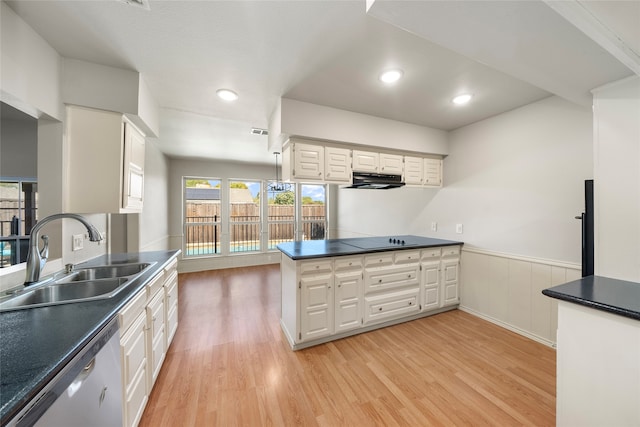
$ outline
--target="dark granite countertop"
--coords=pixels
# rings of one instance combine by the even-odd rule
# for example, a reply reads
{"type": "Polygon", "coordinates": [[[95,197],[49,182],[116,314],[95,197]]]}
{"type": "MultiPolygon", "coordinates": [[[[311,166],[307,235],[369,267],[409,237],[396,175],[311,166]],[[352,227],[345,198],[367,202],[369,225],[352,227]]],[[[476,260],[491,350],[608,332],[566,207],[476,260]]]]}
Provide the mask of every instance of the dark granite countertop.
{"type": "Polygon", "coordinates": [[[463,242],[439,239],[410,235],[395,236],[371,237],[321,240],[312,240],[288,242],[277,245],[277,248],[290,258],[296,260],[362,254],[396,250],[416,249],[443,246],[462,245],[463,242]]]}
{"type": "Polygon", "coordinates": [[[78,265],[78,267],[115,263],[156,262],[156,264],[132,282],[130,286],[109,299],[11,311],[0,312],[0,422],[3,426],[13,417],[103,328],[113,319],[126,303],[145,286],[147,282],[172,260],[181,251],[156,251],[137,253],[104,255],[78,265]]]}
{"type": "Polygon", "coordinates": [[[542,293],[547,296],[558,299],[571,302],[633,319],[640,320],[640,283],[626,281],[598,276],[588,276],[577,280],[543,290],[542,293]]]}

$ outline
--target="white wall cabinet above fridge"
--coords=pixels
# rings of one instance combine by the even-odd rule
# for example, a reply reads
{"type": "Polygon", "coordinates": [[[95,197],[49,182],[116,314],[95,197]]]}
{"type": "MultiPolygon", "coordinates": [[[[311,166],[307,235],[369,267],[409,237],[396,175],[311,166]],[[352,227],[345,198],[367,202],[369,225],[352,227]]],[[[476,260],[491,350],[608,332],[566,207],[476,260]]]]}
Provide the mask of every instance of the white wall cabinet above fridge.
{"type": "Polygon", "coordinates": [[[313,141],[300,138],[291,138],[284,144],[282,162],[282,176],[285,181],[340,183],[350,183],[353,171],[397,175],[403,175],[405,183],[410,186],[431,187],[442,187],[442,158],[438,156],[416,156],[410,155],[406,152],[383,152],[363,150],[353,145],[328,142],[313,141]]]}
{"type": "Polygon", "coordinates": [[[139,213],[143,209],[144,180],[145,135],[121,113],[93,109],[75,106],[67,106],[66,137],[67,154],[66,183],[67,192],[66,199],[66,211],[84,213],[139,213]]]}

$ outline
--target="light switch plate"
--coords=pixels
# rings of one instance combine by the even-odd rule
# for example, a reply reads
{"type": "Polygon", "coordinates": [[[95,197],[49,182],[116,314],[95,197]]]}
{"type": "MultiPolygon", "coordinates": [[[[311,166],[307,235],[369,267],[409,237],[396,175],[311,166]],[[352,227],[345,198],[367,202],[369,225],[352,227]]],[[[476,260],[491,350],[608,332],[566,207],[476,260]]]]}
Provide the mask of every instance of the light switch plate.
{"type": "Polygon", "coordinates": [[[456,224],[456,233],[461,234],[463,233],[463,224],[456,224]]]}
{"type": "Polygon", "coordinates": [[[77,235],[73,235],[72,246],[72,251],[75,251],[83,249],[84,235],[82,234],[75,234],[77,235]]]}
{"type": "Polygon", "coordinates": [[[437,222],[431,222],[431,231],[437,231],[437,222]]]}

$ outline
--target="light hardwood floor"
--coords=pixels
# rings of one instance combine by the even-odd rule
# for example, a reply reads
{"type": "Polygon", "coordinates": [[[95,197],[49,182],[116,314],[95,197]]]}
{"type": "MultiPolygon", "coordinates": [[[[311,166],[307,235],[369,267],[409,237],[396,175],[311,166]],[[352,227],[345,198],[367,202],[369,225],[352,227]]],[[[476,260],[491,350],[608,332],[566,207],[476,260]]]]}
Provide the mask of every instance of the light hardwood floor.
{"type": "Polygon", "coordinates": [[[170,348],[142,419],[140,426],[333,426],[516,425],[555,426],[555,351],[469,314],[456,310],[294,352],[289,347],[280,329],[280,277],[278,265],[183,274],[179,275],[179,328],[170,348]]]}

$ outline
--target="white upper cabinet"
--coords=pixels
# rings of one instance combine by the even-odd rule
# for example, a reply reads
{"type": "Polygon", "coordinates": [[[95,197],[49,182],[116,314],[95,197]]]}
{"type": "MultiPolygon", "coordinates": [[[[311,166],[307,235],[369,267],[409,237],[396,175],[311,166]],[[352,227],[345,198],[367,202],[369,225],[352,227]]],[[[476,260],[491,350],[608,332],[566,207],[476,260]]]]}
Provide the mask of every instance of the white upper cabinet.
{"type": "Polygon", "coordinates": [[[66,128],[67,162],[66,173],[67,191],[65,207],[68,212],[87,213],[139,213],[143,209],[144,176],[145,136],[130,122],[122,114],[118,113],[75,106],[66,106],[66,128]]]}
{"type": "Polygon", "coordinates": [[[424,158],[417,157],[405,156],[404,161],[404,181],[406,185],[422,185],[422,181],[424,162],[424,158]]]}
{"type": "Polygon", "coordinates": [[[403,156],[401,155],[390,154],[384,153],[379,153],[379,159],[380,173],[398,175],[402,175],[403,171],[403,156]]]}
{"type": "Polygon", "coordinates": [[[366,172],[379,173],[379,153],[375,152],[357,150],[353,150],[353,171],[360,172],[366,172]]]}
{"type": "Polygon", "coordinates": [[[424,176],[423,183],[425,186],[436,187],[442,187],[442,159],[432,158],[424,158],[424,176]]]}
{"type": "Polygon", "coordinates": [[[293,177],[299,179],[309,179],[322,180],[324,175],[324,147],[320,145],[314,145],[296,142],[292,147],[294,160],[293,165],[293,177]]]}
{"type": "Polygon", "coordinates": [[[292,137],[283,145],[282,170],[282,178],[286,181],[340,183],[350,183],[354,172],[399,175],[404,177],[404,181],[408,186],[429,187],[442,187],[442,160],[438,155],[406,156],[404,152],[387,149],[383,152],[370,151],[350,148],[356,146],[345,143],[316,141],[296,137],[292,137]]]}
{"type": "Polygon", "coordinates": [[[332,182],[349,182],[351,179],[351,174],[352,170],[351,165],[351,150],[344,148],[326,146],[325,149],[325,166],[324,170],[325,174],[325,181],[332,182]]]}

